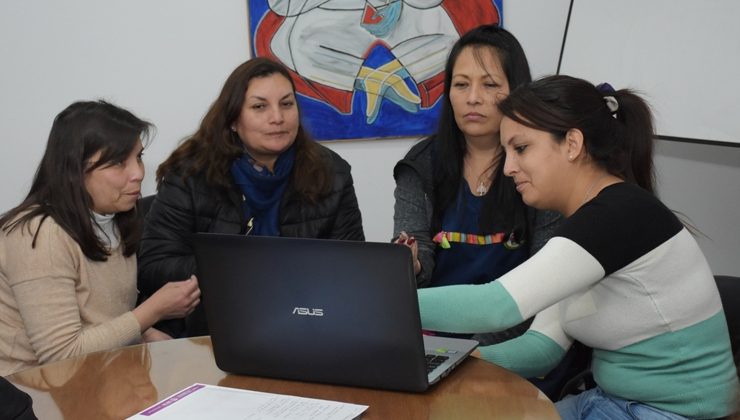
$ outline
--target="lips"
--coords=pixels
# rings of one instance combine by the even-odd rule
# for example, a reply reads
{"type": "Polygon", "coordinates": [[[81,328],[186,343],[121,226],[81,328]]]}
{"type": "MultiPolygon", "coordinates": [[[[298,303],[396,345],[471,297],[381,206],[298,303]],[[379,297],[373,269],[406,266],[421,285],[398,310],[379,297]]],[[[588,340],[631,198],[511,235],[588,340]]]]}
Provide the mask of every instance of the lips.
{"type": "Polygon", "coordinates": [[[528,182],[524,181],[519,182],[515,181],[516,190],[521,193],[522,189],[524,189],[524,188],[528,182]]]}
{"type": "Polygon", "coordinates": [[[485,116],[476,112],[471,112],[464,115],[464,119],[468,121],[477,121],[481,120],[485,118],[485,116]]]}

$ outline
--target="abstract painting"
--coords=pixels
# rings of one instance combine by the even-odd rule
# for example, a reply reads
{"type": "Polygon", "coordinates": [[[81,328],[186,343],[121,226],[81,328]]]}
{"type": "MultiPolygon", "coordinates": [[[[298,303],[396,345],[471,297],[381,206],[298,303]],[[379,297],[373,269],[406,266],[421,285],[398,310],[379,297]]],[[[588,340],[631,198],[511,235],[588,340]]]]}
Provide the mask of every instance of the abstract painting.
{"type": "Polygon", "coordinates": [[[264,56],[280,61],[290,70],[297,88],[303,124],[316,140],[355,139],[420,136],[434,133],[443,95],[444,65],[450,48],[461,34],[483,23],[502,23],[502,0],[248,0],[252,56],[264,56]]]}

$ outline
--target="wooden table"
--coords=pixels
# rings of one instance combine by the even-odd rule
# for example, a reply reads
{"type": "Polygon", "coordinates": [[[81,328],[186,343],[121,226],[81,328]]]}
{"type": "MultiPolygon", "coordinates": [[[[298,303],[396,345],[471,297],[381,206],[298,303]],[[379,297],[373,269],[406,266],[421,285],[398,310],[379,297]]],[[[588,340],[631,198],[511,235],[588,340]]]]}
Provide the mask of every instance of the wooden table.
{"type": "Polygon", "coordinates": [[[238,388],[355,403],[369,406],[362,419],[466,419],[519,418],[541,419],[558,418],[555,408],[545,395],[524,379],[497,366],[475,358],[469,358],[446,378],[426,392],[418,394],[231,375],[219,370],[215,364],[209,336],[160,342],[95,353],[30,369],[11,375],[8,379],[33,397],[35,414],[41,419],[119,419],[132,415],[182,389],[196,382],[238,388]]]}

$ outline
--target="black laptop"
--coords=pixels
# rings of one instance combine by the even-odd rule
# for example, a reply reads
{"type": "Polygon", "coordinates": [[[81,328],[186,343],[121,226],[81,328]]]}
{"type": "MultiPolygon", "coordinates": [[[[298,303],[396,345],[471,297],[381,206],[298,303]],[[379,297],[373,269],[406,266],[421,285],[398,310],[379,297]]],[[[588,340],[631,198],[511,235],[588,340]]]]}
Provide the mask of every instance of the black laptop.
{"type": "Polygon", "coordinates": [[[403,246],[381,243],[198,233],[194,237],[199,283],[217,365],[221,370],[238,374],[406,391],[423,391],[444,376],[475,349],[477,342],[470,340],[422,336],[415,281],[409,249],[403,246]]]}

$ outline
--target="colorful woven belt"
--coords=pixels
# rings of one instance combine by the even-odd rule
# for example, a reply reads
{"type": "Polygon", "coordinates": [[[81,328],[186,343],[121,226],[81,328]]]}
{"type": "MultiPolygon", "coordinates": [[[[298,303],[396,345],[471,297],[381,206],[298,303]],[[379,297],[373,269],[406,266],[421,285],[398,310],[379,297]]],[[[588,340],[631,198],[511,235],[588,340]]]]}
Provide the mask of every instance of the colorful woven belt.
{"type": "Polygon", "coordinates": [[[506,238],[505,233],[501,232],[493,234],[483,235],[455,232],[440,231],[433,238],[433,242],[434,242],[444,249],[448,249],[451,247],[450,243],[464,243],[474,245],[486,245],[504,243],[507,249],[517,249],[521,244],[514,241],[513,235],[510,235],[509,239],[504,242],[506,238]]]}

